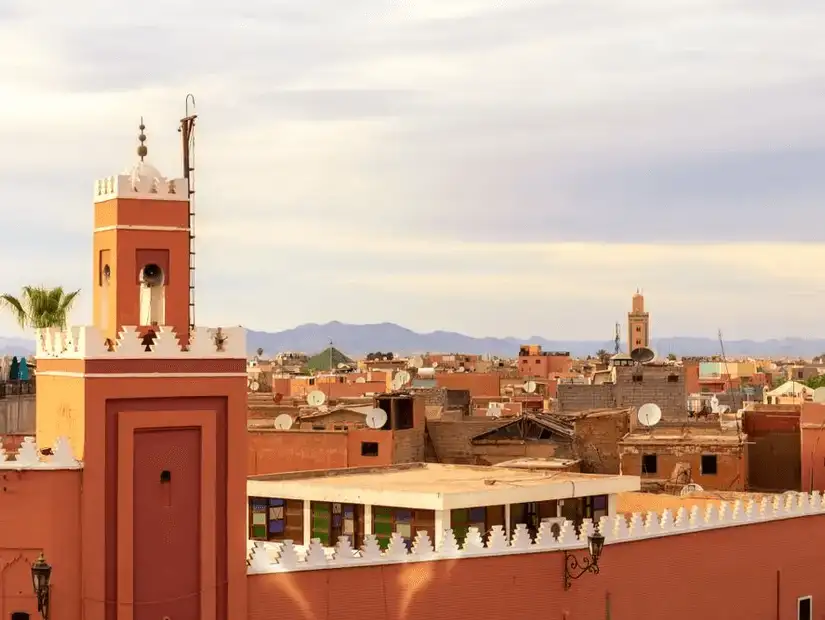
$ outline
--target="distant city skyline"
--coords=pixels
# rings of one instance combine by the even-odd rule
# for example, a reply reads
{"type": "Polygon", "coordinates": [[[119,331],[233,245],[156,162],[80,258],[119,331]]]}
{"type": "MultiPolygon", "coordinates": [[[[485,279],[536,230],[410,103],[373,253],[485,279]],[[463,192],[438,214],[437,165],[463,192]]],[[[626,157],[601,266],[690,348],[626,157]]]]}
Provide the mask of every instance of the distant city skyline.
{"type": "MultiPolygon", "coordinates": [[[[307,0],[299,5],[253,0],[239,10],[226,1],[182,2],[108,7],[103,21],[99,2],[81,0],[66,6],[7,0],[0,8],[1,117],[0,204],[5,205],[0,292],[16,293],[25,283],[83,289],[72,321],[91,322],[92,183],[134,163],[139,119],[146,119],[150,161],[169,177],[180,174],[178,125],[188,91],[198,100],[197,322],[278,331],[309,322],[396,323],[423,333],[441,329],[476,336],[610,340],[617,320],[625,331],[632,292],[643,288],[653,337],[714,336],[720,327],[726,338],[824,337],[825,288],[813,267],[825,261],[818,214],[825,195],[820,172],[825,166],[823,103],[825,5],[803,2],[679,0],[663,5],[647,0],[566,3],[543,0],[461,0],[388,4],[374,0],[307,0]]],[[[0,335],[22,335],[10,316],[0,312],[0,335]]]]}

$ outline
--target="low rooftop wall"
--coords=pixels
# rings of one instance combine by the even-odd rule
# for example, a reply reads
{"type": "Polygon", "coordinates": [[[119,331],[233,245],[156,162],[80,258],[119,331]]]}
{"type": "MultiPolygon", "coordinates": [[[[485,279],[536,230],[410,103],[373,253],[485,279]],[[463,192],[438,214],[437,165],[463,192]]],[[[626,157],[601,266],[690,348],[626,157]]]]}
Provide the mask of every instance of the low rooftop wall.
{"type": "Polygon", "coordinates": [[[436,548],[425,531],[418,532],[410,551],[399,534],[393,534],[387,549],[382,552],[374,535],[367,534],[362,549],[354,550],[346,536],[342,538],[333,552],[325,548],[314,538],[307,549],[295,547],[292,540],[277,545],[258,541],[251,542],[248,560],[248,573],[253,574],[353,567],[368,565],[533,553],[580,549],[587,547],[587,539],[597,528],[605,538],[606,546],[653,538],[686,534],[707,530],[748,526],[756,523],[791,519],[818,514],[825,515],[825,501],[819,491],[811,494],[789,494],[768,499],[728,502],[708,506],[702,511],[697,505],[689,509],[681,508],[675,513],[667,509],[660,513],[634,514],[629,520],[623,515],[603,517],[597,525],[586,519],[578,534],[570,521],[558,523],[547,521],[542,523],[534,541],[531,537],[525,524],[518,525],[509,541],[501,525],[494,527],[485,546],[481,533],[475,527],[470,529],[463,546],[458,546],[452,529],[444,530],[441,543],[436,548]],[[552,534],[555,525],[559,536],[552,534]]]}

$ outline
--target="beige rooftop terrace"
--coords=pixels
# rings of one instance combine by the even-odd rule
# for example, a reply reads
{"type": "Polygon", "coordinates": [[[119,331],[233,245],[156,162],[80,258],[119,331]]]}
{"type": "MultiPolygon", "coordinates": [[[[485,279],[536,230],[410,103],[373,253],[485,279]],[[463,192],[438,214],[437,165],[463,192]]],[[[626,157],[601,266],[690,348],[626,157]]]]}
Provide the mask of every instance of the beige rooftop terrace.
{"type": "Polygon", "coordinates": [[[322,502],[353,503],[425,510],[445,510],[614,494],[640,490],[640,478],[635,476],[583,474],[579,473],[538,471],[500,467],[413,463],[378,467],[296,472],[248,477],[247,492],[250,497],[288,498],[322,502]]]}

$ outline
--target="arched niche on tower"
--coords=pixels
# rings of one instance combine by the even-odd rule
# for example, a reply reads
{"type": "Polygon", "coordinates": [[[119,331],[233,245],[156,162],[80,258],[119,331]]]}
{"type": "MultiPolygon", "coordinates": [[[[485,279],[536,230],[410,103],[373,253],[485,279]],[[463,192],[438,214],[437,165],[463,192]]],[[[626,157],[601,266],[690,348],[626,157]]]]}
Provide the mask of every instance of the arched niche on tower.
{"type": "Polygon", "coordinates": [[[161,266],[155,263],[149,263],[142,266],[139,273],[140,299],[140,325],[155,326],[165,324],[165,298],[166,274],[161,266]]]}
{"type": "Polygon", "coordinates": [[[139,288],[139,324],[143,326],[166,325],[166,290],[170,283],[170,267],[169,250],[163,249],[139,249],[136,253],[137,277],[137,284],[139,288]]]}

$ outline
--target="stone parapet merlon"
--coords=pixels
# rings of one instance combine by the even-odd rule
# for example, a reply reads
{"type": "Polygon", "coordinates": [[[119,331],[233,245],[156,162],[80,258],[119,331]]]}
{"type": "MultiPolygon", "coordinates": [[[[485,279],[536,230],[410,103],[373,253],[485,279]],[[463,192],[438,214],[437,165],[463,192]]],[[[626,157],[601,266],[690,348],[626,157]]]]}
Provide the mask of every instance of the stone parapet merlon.
{"type": "Polygon", "coordinates": [[[318,539],[313,539],[307,548],[299,547],[289,540],[279,543],[252,541],[248,543],[247,574],[260,574],[477,557],[548,552],[587,548],[587,538],[597,529],[604,537],[607,545],[734,527],[746,527],[757,523],[825,514],[825,504],[819,491],[809,494],[786,494],[769,500],[722,502],[717,506],[712,504],[703,510],[697,506],[679,509],[675,514],[667,509],[661,513],[633,514],[629,520],[623,515],[602,517],[596,528],[591,520],[585,520],[578,533],[571,522],[560,519],[543,521],[534,540],[524,524],[517,525],[509,540],[501,525],[492,527],[485,545],[482,533],[476,528],[470,528],[462,545],[458,545],[452,529],[445,530],[438,546],[434,546],[427,531],[418,531],[410,550],[399,534],[393,533],[386,550],[381,550],[374,535],[368,534],[361,549],[355,550],[346,536],[340,537],[335,549],[323,547],[318,539]]]}
{"type": "Polygon", "coordinates": [[[64,437],[59,437],[52,448],[52,453],[47,456],[42,454],[33,437],[25,437],[16,455],[10,455],[0,446],[0,470],[51,470],[80,469],[84,466],[75,457],[69,441],[64,437]],[[11,460],[9,456],[15,456],[11,460]]]}
{"type": "Polygon", "coordinates": [[[100,330],[92,325],[62,329],[50,328],[37,330],[36,345],[36,359],[188,359],[209,358],[246,359],[246,330],[242,327],[215,328],[197,327],[192,331],[189,346],[182,346],[173,328],[162,326],[154,328],[155,334],[149,345],[134,326],[123,326],[115,343],[108,343],[100,330]]]}
{"type": "Polygon", "coordinates": [[[170,179],[157,175],[129,173],[111,176],[95,181],[94,186],[94,203],[118,199],[162,200],[169,201],[189,201],[188,182],[186,178],[170,179]]]}

